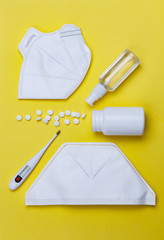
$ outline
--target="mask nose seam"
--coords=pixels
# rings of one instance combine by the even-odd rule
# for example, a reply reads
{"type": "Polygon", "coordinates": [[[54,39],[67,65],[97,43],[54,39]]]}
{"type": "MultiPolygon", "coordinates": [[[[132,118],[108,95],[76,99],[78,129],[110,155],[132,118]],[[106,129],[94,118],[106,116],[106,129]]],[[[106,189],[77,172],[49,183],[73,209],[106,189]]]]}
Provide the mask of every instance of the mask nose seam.
{"type": "Polygon", "coordinates": [[[45,54],[52,59],[58,64],[61,66],[75,77],[76,80],[77,76],[62,64],[57,60],[55,59],[57,58],[55,58],[49,54],[36,43],[36,48],[45,54]]]}

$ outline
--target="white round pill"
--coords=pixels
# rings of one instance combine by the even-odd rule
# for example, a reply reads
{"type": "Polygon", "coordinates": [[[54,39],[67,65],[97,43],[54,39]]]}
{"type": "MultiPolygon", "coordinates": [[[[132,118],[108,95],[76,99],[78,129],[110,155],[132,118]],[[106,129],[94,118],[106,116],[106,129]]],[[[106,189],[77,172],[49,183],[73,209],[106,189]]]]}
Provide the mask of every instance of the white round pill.
{"type": "Polygon", "coordinates": [[[42,111],[41,110],[37,110],[36,113],[39,117],[42,113],[42,111]]]}
{"type": "Polygon", "coordinates": [[[70,116],[71,114],[71,113],[68,109],[66,112],[66,116],[70,116]]]}
{"type": "Polygon", "coordinates": [[[27,121],[31,120],[31,116],[30,115],[26,115],[25,118],[27,121]]]}
{"type": "Polygon", "coordinates": [[[48,122],[48,120],[47,119],[43,119],[43,121],[46,125],[48,122]]]}
{"type": "Polygon", "coordinates": [[[72,117],[76,117],[76,112],[72,112],[71,115],[72,117]]]}
{"type": "Polygon", "coordinates": [[[36,120],[39,121],[41,120],[41,117],[37,117],[36,120]]]}
{"type": "Polygon", "coordinates": [[[79,119],[81,115],[78,111],[76,114],[77,119],[78,117],[79,119]]]}
{"type": "Polygon", "coordinates": [[[74,124],[77,124],[75,125],[79,124],[79,119],[74,119],[74,124]]]}
{"type": "Polygon", "coordinates": [[[47,121],[51,120],[51,116],[50,115],[46,115],[45,119],[49,120],[47,121]]]}
{"type": "Polygon", "coordinates": [[[85,112],[81,117],[83,120],[86,116],[86,115],[85,112]]]}
{"type": "Polygon", "coordinates": [[[64,112],[60,112],[59,114],[61,118],[62,116],[62,119],[65,115],[65,113],[64,112]]]}
{"type": "Polygon", "coordinates": [[[55,121],[54,124],[57,128],[59,125],[60,125],[58,121],[55,121]]]}
{"type": "Polygon", "coordinates": [[[48,114],[51,115],[53,115],[53,110],[48,110],[48,114]]]}
{"type": "Polygon", "coordinates": [[[66,119],[65,122],[66,125],[69,125],[70,124],[70,120],[68,119],[66,119]]]}
{"type": "Polygon", "coordinates": [[[20,115],[19,115],[16,117],[17,121],[21,121],[22,120],[22,116],[20,115]]]}
{"type": "Polygon", "coordinates": [[[59,120],[59,116],[57,114],[55,117],[54,115],[54,120],[57,121],[59,120]]]}

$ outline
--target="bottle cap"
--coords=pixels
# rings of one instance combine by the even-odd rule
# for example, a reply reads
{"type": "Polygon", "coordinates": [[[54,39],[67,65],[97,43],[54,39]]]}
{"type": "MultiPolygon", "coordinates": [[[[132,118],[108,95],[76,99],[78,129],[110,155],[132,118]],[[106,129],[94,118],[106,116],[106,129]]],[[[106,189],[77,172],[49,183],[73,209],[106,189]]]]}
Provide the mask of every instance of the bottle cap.
{"type": "Polygon", "coordinates": [[[94,88],[91,93],[86,100],[87,103],[91,106],[93,106],[93,103],[103,96],[104,96],[107,91],[106,89],[102,84],[98,83],[94,88]]]}

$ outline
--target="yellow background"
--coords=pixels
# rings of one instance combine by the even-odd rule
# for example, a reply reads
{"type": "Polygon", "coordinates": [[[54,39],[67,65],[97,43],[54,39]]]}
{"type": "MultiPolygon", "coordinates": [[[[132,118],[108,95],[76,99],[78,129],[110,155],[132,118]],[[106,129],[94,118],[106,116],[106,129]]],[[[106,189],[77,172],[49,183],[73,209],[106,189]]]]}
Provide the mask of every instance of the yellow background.
{"type": "Polygon", "coordinates": [[[0,240],[7,240],[21,239],[26,240],[45,240],[49,239],[64,240],[91,240],[108,239],[115,240],[122,239],[145,240],[164,239],[163,229],[164,209],[164,148],[163,144],[164,132],[164,46],[164,0],[103,0],[99,1],[93,0],[0,0],[0,78],[1,84],[0,91],[0,108],[1,112],[0,123],[0,144],[1,148],[0,157],[0,184],[1,188],[0,201],[0,240]],[[64,143],[69,141],[76,142],[100,142],[113,142],[121,149],[155,192],[157,196],[157,206],[52,206],[28,207],[24,206],[25,193],[57,149],[64,143]],[[23,58],[18,50],[18,45],[28,29],[33,27],[43,32],[51,32],[56,30],[66,23],[71,23],[79,26],[82,30],[85,40],[92,52],[92,61],[88,74],[76,92],[67,100],[17,100],[19,74],[23,58]],[[98,81],[99,75],[127,48],[134,52],[141,59],[141,65],[115,92],[107,95],[94,105],[94,109],[102,109],[108,106],[144,106],[146,117],[146,128],[143,137],[112,137],[97,133],[93,133],[91,129],[91,107],[84,101],[98,81]],[[35,120],[37,109],[42,109],[44,117],[49,109],[53,109],[56,114],[66,110],[85,112],[88,117],[77,126],[73,124],[65,126],[61,120],[61,134],[47,151],[34,171],[20,188],[14,192],[8,189],[9,182],[15,173],[38,151],[46,144],[56,131],[52,121],[47,125],[35,120]],[[24,118],[26,114],[31,114],[32,120],[28,123],[24,118]],[[17,123],[16,118],[19,113],[23,116],[23,121],[17,123]]]}

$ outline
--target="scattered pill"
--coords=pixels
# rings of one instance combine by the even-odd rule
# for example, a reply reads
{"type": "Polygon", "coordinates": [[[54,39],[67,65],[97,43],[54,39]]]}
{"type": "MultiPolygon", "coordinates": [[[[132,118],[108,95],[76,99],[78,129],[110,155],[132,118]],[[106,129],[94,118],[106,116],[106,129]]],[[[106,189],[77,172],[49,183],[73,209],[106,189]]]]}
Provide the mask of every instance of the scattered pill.
{"type": "Polygon", "coordinates": [[[78,111],[76,114],[77,119],[78,117],[79,119],[81,115],[78,111]]]}
{"type": "Polygon", "coordinates": [[[22,120],[22,116],[20,115],[19,115],[16,117],[17,121],[21,121],[22,120]]]}
{"type": "Polygon", "coordinates": [[[42,111],[41,110],[37,110],[36,113],[39,117],[42,113],[42,111]]]}
{"type": "Polygon", "coordinates": [[[43,121],[46,125],[48,122],[48,120],[47,119],[43,119],[43,121]]]}
{"type": "Polygon", "coordinates": [[[53,110],[48,110],[48,114],[51,115],[53,115],[53,110]]]}
{"type": "Polygon", "coordinates": [[[71,114],[71,113],[68,109],[66,112],[66,116],[70,116],[71,114]]]}
{"type": "Polygon", "coordinates": [[[59,125],[60,125],[58,121],[55,121],[54,124],[57,128],[59,125]]]}
{"type": "Polygon", "coordinates": [[[75,125],[79,124],[79,119],[74,119],[74,124],[77,124],[75,125]]]}
{"type": "Polygon", "coordinates": [[[36,120],[39,121],[43,118],[40,117],[37,117],[36,120]]]}
{"type": "Polygon", "coordinates": [[[50,115],[46,115],[45,119],[49,120],[47,121],[51,120],[51,116],[50,115]]]}
{"type": "Polygon", "coordinates": [[[62,119],[65,115],[65,113],[64,112],[60,112],[59,114],[61,118],[62,116],[62,119]]]}
{"type": "Polygon", "coordinates": [[[72,112],[71,115],[72,117],[76,117],[76,112],[72,112]]]}
{"type": "Polygon", "coordinates": [[[54,115],[54,120],[57,121],[59,120],[59,116],[57,114],[55,117],[54,115]]]}
{"type": "Polygon", "coordinates": [[[27,121],[31,120],[31,116],[30,115],[26,115],[25,118],[27,121]]]}
{"type": "Polygon", "coordinates": [[[70,120],[68,119],[66,119],[65,122],[66,125],[69,125],[70,124],[70,120]]]}
{"type": "Polygon", "coordinates": [[[85,112],[81,117],[83,120],[86,116],[86,115],[85,112]]]}

